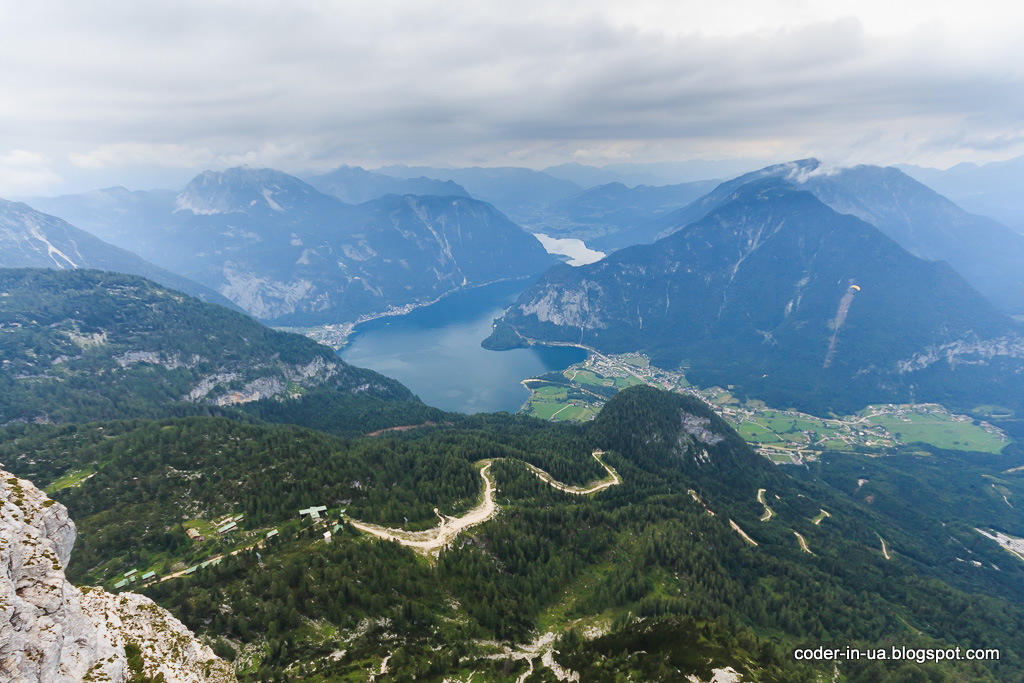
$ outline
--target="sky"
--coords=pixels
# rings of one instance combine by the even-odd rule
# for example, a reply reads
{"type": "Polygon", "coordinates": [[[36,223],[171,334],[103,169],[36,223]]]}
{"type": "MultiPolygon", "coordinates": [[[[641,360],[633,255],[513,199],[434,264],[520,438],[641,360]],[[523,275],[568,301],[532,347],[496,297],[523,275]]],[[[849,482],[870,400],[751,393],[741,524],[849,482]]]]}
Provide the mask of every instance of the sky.
{"type": "Polygon", "coordinates": [[[0,0],[0,197],[83,191],[117,184],[134,189],[183,186],[196,172],[245,164],[294,172],[325,171],[340,165],[544,166],[575,162],[596,166],[701,159],[750,160],[751,167],[814,155],[835,165],[911,163],[943,168],[962,161],[982,163],[1024,155],[1024,2],[767,0],[519,0],[515,2],[408,0],[178,0],[171,2],[0,0]]]}

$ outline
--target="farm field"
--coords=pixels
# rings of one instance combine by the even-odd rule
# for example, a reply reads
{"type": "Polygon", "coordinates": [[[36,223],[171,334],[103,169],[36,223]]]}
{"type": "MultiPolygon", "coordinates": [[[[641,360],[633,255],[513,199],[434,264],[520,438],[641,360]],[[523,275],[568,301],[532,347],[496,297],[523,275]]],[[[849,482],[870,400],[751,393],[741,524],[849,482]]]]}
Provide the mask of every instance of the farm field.
{"type": "MultiPolygon", "coordinates": [[[[997,433],[993,433],[974,424],[970,417],[953,415],[940,406],[930,404],[918,406],[911,410],[901,405],[898,409],[866,415],[870,422],[883,428],[901,441],[906,443],[925,442],[941,448],[997,453],[1007,444],[1006,440],[997,433]]],[[[873,406],[868,410],[876,410],[878,406],[873,406]]]]}

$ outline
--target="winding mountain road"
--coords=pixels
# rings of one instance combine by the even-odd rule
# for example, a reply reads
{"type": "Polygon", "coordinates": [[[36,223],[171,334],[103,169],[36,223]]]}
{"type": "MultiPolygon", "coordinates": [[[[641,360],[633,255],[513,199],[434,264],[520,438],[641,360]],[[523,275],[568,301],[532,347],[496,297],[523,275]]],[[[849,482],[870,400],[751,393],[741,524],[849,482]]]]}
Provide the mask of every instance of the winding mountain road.
{"type": "MultiPolygon", "coordinates": [[[[498,512],[494,500],[496,484],[489,470],[494,460],[480,461],[480,474],[485,483],[482,502],[464,515],[457,517],[446,516],[435,510],[441,520],[439,526],[429,530],[413,532],[376,525],[349,518],[348,523],[359,530],[385,540],[390,540],[426,554],[435,555],[462,531],[491,519],[498,512]]],[[[528,463],[524,463],[535,475],[558,490],[575,495],[585,495],[592,494],[621,483],[621,478],[616,471],[602,460],[603,451],[593,451],[593,457],[608,471],[608,476],[585,487],[568,485],[556,480],[548,473],[528,463]]]]}
{"type": "Polygon", "coordinates": [[[425,553],[435,553],[450,542],[461,531],[486,521],[496,515],[496,506],[494,502],[495,481],[488,471],[494,461],[488,460],[483,462],[479,472],[485,483],[483,502],[460,517],[443,516],[435,509],[441,520],[438,527],[423,531],[413,532],[385,527],[348,518],[348,523],[360,530],[386,540],[391,540],[425,553]]]}

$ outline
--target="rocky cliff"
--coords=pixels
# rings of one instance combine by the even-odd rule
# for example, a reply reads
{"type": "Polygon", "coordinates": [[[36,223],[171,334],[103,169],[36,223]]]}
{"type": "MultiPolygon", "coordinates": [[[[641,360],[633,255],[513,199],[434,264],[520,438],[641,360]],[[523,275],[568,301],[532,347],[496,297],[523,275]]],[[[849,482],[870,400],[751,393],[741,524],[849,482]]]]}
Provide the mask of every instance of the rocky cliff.
{"type": "Polygon", "coordinates": [[[98,681],[117,683],[162,677],[166,683],[226,682],[235,680],[229,665],[216,657],[210,648],[198,641],[179,620],[144,596],[128,593],[114,595],[97,588],[78,588],[67,581],[64,573],[77,533],[65,507],[48,498],[31,483],[0,470],[0,624],[0,680],[16,683],[98,681]]]}

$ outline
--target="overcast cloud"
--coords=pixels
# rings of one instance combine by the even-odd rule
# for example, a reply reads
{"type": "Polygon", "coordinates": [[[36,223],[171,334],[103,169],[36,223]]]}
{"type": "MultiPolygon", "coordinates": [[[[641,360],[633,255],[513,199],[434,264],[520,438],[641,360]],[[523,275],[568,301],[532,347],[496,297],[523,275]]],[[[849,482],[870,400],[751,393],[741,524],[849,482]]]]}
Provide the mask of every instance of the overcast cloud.
{"type": "Polygon", "coordinates": [[[174,3],[92,1],[85,3],[0,0],[0,196],[80,190],[117,183],[134,188],[182,184],[197,171],[246,163],[298,172],[347,164],[518,165],[539,167],[573,160],[591,164],[750,157],[767,162],[816,155],[836,164],[905,162],[944,166],[963,160],[990,161],[1024,154],[1024,9],[1002,2],[844,2],[768,0],[719,3],[637,0],[483,2],[292,0],[288,2],[180,0],[174,3]]]}

